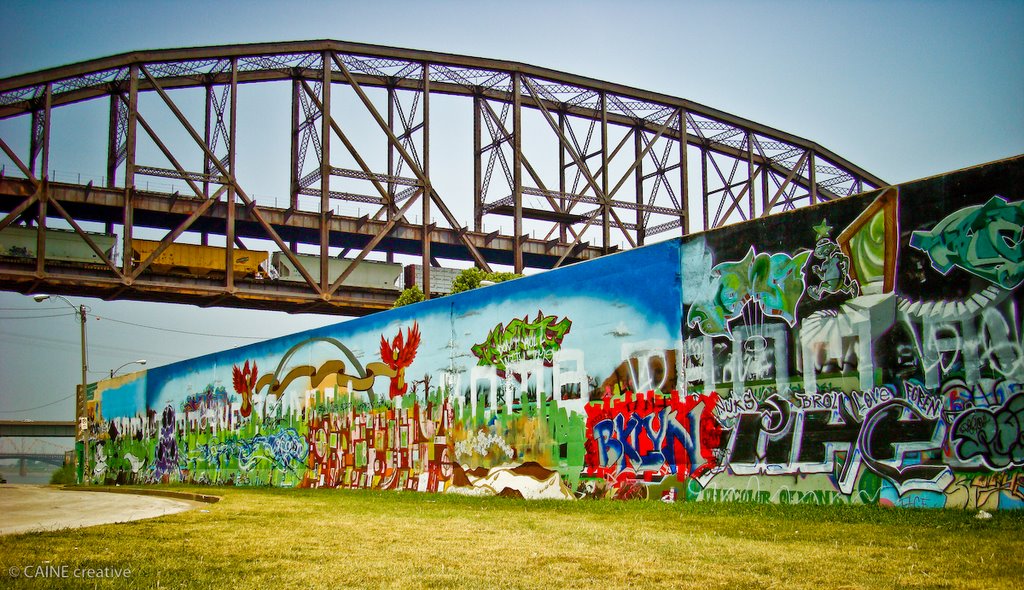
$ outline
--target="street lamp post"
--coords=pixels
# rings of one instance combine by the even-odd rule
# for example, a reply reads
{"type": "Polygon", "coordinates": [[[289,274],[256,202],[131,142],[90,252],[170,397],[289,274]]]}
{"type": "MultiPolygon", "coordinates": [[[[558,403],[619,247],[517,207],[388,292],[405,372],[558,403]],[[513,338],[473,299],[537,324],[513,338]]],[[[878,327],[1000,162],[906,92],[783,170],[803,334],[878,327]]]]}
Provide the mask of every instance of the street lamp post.
{"type": "Polygon", "coordinates": [[[144,359],[140,359],[135,361],[131,361],[120,366],[115,369],[110,369],[110,378],[113,378],[117,372],[123,368],[133,364],[146,365],[148,361],[144,359]]]}
{"type": "Polygon", "coordinates": [[[55,297],[72,308],[80,320],[81,358],[81,383],[79,392],[76,398],[76,421],[78,425],[81,439],[84,447],[83,456],[83,470],[82,483],[88,485],[89,479],[88,475],[90,458],[90,428],[87,411],[87,373],[88,369],[87,356],[86,324],[88,309],[85,305],[76,306],[63,296],[58,295],[54,296],[43,294],[39,294],[32,297],[37,303],[55,297]]]}

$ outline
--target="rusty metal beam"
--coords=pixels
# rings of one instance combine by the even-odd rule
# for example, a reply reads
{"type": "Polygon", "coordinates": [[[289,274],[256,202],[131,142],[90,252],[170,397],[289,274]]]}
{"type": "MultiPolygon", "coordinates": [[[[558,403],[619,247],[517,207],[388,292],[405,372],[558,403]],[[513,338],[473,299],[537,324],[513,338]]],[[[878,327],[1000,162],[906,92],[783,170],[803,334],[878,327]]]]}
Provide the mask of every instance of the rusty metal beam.
{"type": "MultiPolygon", "coordinates": [[[[428,196],[438,207],[453,229],[457,229],[461,227],[455,217],[433,189],[429,180],[422,170],[410,156],[390,129],[361,87],[352,77],[345,65],[338,60],[336,56],[332,56],[332,58],[357,94],[367,110],[386,134],[391,143],[417,177],[423,184],[428,196]]],[[[490,265],[477,250],[474,244],[468,240],[463,240],[477,265],[486,271],[490,271],[490,265]]],[[[461,237],[465,232],[458,232],[461,237]]]]}
{"type": "Polygon", "coordinates": [[[513,176],[512,194],[513,198],[513,233],[514,241],[513,245],[514,273],[523,273],[523,266],[522,243],[518,238],[524,234],[523,224],[522,145],[522,80],[519,72],[512,72],[512,111],[513,123],[512,148],[513,166],[512,170],[513,176]]]}
{"type": "MultiPolygon", "coordinates": [[[[236,190],[233,184],[228,185],[226,209],[227,215],[225,227],[225,289],[228,295],[235,291],[234,260],[234,249],[236,241],[240,243],[235,234],[236,210],[236,190]]],[[[229,114],[230,120],[227,140],[228,144],[228,170],[231,176],[235,174],[236,169],[237,107],[238,73],[237,58],[233,58],[231,70],[232,74],[231,83],[229,89],[230,93],[229,114]]],[[[204,185],[204,192],[208,192],[208,188],[204,185]]]]}
{"type": "MultiPolygon", "coordinates": [[[[358,59],[362,57],[427,62],[457,68],[503,72],[518,71],[523,75],[581,88],[612,93],[625,99],[681,107],[701,117],[799,146],[806,147],[851,173],[857,181],[864,180],[877,187],[885,183],[816,144],[798,137],[716,109],[687,100],[520,63],[370,45],[325,40],[293,43],[272,43],[134,52],[0,80],[0,94],[11,92],[12,96],[0,110],[0,118],[30,110],[30,89],[47,82],[57,82],[93,74],[96,82],[70,85],[54,99],[54,106],[107,94],[111,80],[121,80],[125,70],[140,63],[157,63],[169,66],[194,60],[211,61],[234,58],[250,60],[240,79],[241,83],[289,79],[295,75],[311,75],[311,68],[275,67],[284,56],[301,56],[328,50],[358,59]],[[260,66],[258,60],[264,60],[267,65],[260,66]],[[107,71],[107,78],[99,74],[107,71]]],[[[216,72],[199,75],[175,75],[173,67],[167,67],[163,79],[165,88],[196,86],[225,74],[216,72]]],[[[486,88],[473,87],[468,83],[446,83],[438,81],[434,92],[468,95],[490,92],[495,97],[503,94],[486,88]]],[[[361,83],[368,85],[389,85],[396,87],[414,88],[420,83],[411,79],[386,79],[378,75],[355,73],[361,83]]],[[[587,114],[587,108],[572,106],[569,110],[587,114]]],[[[720,144],[710,147],[728,151],[728,146],[720,144]]],[[[687,142],[695,143],[698,138],[688,137],[687,142]]]]}
{"type": "MultiPolygon", "coordinates": [[[[167,229],[167,245],[186,231],[225,235],[227,268],[242,237],[269,239],[295,264],[314,300],[304,304],[326,306],[351,271],[338,281],[327,276],[330,247],[361,253],[350,270],[371,252],[421,255],[427,283],[436,258],[467,258],[486,270],[491,263],[547,267],[616,250],[611,234],[616,226],[631,247],[671,227],[689,231],[688,146],[700,148],[704,227],[728,221],[738,211],[744,219],[767,215],[781,202],[785,208],[832,199],[885,183],[812,142],[687,100],[520,63],[345,42],[324,40],[135,52],[0,80],[0,119],[23,115],[32,117],[27,158],[20,158],[0,137],[0,147],[29,181],[0,180],[1,229],[18,219],[32,218],[39,224],[38,247],[43,254],[34,271],[39,281],[53,271],[45,260],[47,218],[64,218],[89,243],[81,223],[100,218],[109,232],[122,224],[124,264],[120,270],[103,257],[108,277],[130,290],[154,255],[139,268],[131,268],[131,240],[136,226],[167,229]],[[258,206],[240,185],[236,176],[238,91],[243,85],[280,81],[292,85],[288,210],[258,206]],[[52,108],[100,97],[111,100],[106,151],[107,191],[83,191],[48,179],[52,108]],[[431,101],[437,94],[472,98],[474,187],[472,231],[465,229],[431,181],[431,101]],[[387,174],[375,173],[331,114],[331,91],[346,87],[356,94],[387,139],[387,174]],[[202,173],[183,169],[193,156],[163,141],[139,110],[139,92],[157,94],[202,150],[202,173]],[[529,142],[523,109],[533,109],[547,121],[559,149],[558,191],[552,191],[522,149],[529,142]],[[196,198],[155,196],[135,190],[136,175],[169,177],[186,181],[196,198]],[[185,87],[206,89],[205,124],[196,130],[168,94],[185,87]],[[136,163],[137,125],[150,136],[172,168],[136,163]],[[358,219],[332,214],[333,199],[373,203],[380,210],[358,219]],[[315,281],[293,254],[299,243],[319,245],[320,278],[315,281]],[[482,234],[485,214],[511,216],[513,236],[482,234]],[[353,171],[331,166],[332,131],[359,165],[353,171]],[[332,175],[371,182],[380,198],[366,191],[331,190],[332,175]],[[500,161],[512,193],[488,193],[493,166],[500,161]],[[411,224],[397,205],[421,197],[422,224],[411,224]],[[631,142],[634,150],[621,179],[610,176],[615,157],[631,142]],[[303,175],[303,165],[310,138],[321,152],[319,166],[303,175]],[[366,92],[375,88],[387,93],[386,121],[366,92]],[[319,196],[318,212],[299,211],[300,194],[319,196]],[[525,194],[544,197],[551,211],[524,207],[525,194]],[[626,200],[613,198],[632,175],[636,194],[626,200]],[[584,233],[599,222],[600,248],[583,241],[584,233]],[[575,129],[580,121],[591,122],[585,142],[579,142],[575,129]],[[115,191],[115,175],[124,162],[124,188],[115,191]],[[402,110],[398,96],[413,95],[411,111],[402,110]],[[679,167],[679,199],[668,175],[679,167]],[[708,168],[712,167],[722,184],[708,187],[708,168]],[[431,224],[432,210],[440,213],[447,228],[431,224]],[[483,123],[491,134],[491,145],[481,145],[483,123]],[[526,238],[525,233],[542,226],[540,241],[526,238]],[[659,190],[666,190],[674,208],[657,199],[659,190]],[[714,221],[708,220],[711,200],[719,207],[714,221]],[[679,149],[679,163],[667,163],[672,149],[679,149]],[[486,152],[490,158],[485,177],[481,161],[486,152]],[[572,168],[577,180],[571,186],[566,177],[572,168]],[[643,159],[655,162],[645,176],[643,159]],[[228,154],[217,158],[222,139],[228,154]],[[415,178],[401,178],[405,165],[415,178]],[[504,116],[512,111],[511,133],[504,116]],[[769,195],[769,181],[779,188],[769,195]]],[[[230,295],[238,278],[230,269],[221,285],[230,295]]]]}
{"type": "MultiPolygon", "coordinates": [[[[430,182],[430,88],[429,63],[424,62],[422,66],[423,80],[422,94],[423,98],[422,147],[423,155],[422,168],[423,174],[427,181],[424,187],[424,194],[429,195],[434,192],[430,182]]],[[[422,221],[423,231],[421,260],[423,295],[426,300],[431,299],[431,252],[430,235],[434,226],[431,222],[430,198],[422,198],[422,221]]],[[[413,131],[407,129],[406,134],[410,139],[413,131]]]]}
{"type": "MultiPolygon", "coordinates": [[[[213,161],[214,164],[225,178],[224,183],[232,185],[248,207],[252,215],[267,232],[269,236],[296,267],[297,272],[322,296],[324,292],[287,246],[277,233],[262,217],[256,204],[241,188],[234,177],[212,153],[199,136],[194,128],[144,66],[140,66],[140,70],[152,84],[164,102],[193,139],[213,161]]],[[[193,184],[189,181],[194,190],[200,194],[193,184]]]]}
{"type": "MultiPolygon", "coordinates": [[[[53,199],[57,199],[80,221],[103,223],[111,219],[119,220],[128,200],[136,219],[133,225],[169,230],[193,213],[206,199],[153,192],[135,191],[126,197],[126,190],[119,188],[91,187],[62,183],[49,183],[48,189],[53,199]]],[[[472,241],[477,249],[492,262],[500,262],[505,254],[512,251],[512,236],[472,231],[463,232],[443,227],[435,227],[431,233],[432,250],[445,252],[444,258],[473,260],[463,244],[463,239],[472,241]]],[[[303,244],[318,244],[319,213],[261,206],[262,216],[276,232],[303,244]]],[[[336,240],[335,245],[357,244],[361,247],[386,227],[384,221],[335,214],[330,220],[331,234],[336,240]]],[[[7,177],[0,179],[0,211],[26,210],[21,206],[35,193],[35,185],[27,179],[7,177]]],[[[533,268],[551,268],[560,256],[569,252],[570,246],[565,243],[551,250],[545,240],[530,238],[523,242],[524,256],[533,268]]],[[[237,236],[249,239],[268,239],[248,208],[239,208],[236,224],[237,236]]],[[[404,244],[420,243],[422,237],[420,225],[403,222],[400,216],[389,237],[404,244]]],[[[213,231],[224,224],[226,219],[225,202],[213,204],[193,231],[213,231]]],[[[595,259],[601,255],[598,247],[590,247],[566,258],[574,261],[595,259]]],[[[399,250],[404,253],[414,252],[410,246],[399,250]]]]}
{"type": "Polygon", "coordinates": [[[320,106],[321,112],[320,179],[321,183],[319,212],[320,216],[320,290],[327,292],[330,280],[328,274],[330,258],[329,251],[329,231],[331,162],[330,137],[332,124],[331,101],[332,78],[331,71],[331,52],[324,50],[321,55],[322,71],[322,79],[321,88],[322,98],[320,106]]]}
{"type": "MultiPolygon", "coordinates": [[[[130,286],[125,286],[117,277],[78,273],[68,268],[50,269],[40,278],[33,269],[27,270],[0,263],[0,284],[4,289],[28,294],[40,292],[101,298],[108,300],[125,300],[166,302],[204,306],[219,298],[218,307],[265,309],[298,313],[308,312],[308,306],[313,303],[325,303],[318,294],[312,294],[299,283],[287,282],[274,283],[252,279],[240,281],[235,293],[227,293],[219,281],[176,275],[157,275],[140,278],[130,286]]],[[[328,305],[320,307],[316,312],[350,316],[360,316],[391,308],[398,292],[381,289],[352,289],[332,299],[328,305]]]]}
{"type": "MultiPolygon", "coordinates": [[[[0,80],[0,93],[59,80],[79,77],[92,73],[125,68],[132,64],[145,63],[171,63],[181,61],[204,59],[254,58],[328,51],[335,53],[433,63],[456,67],[475,68],[507,72],[517,71],[526,76],[612,93],[628,98],[681,107],[690,112],[716,119],[759,134],[772,136],[794,144],[804,144],[802,138],[717,109],[688,100],[522,63],[460,55],[331,40],[244,44],[130,52],[21,75],[0,80]]],[[[814,150],[842,166],[855,169],[853,165],[824,150],[814,150]]],[[[250,76],[254,74],[273,74],[277,80],[288,78],[290,73],[268,68],[273,71],[246,72],[250,76]]],[[[872,183],[884,184],[882,180],[872,179],[866,171],[863,175],[872,183]]],[[[193,78],[193,85],[201,85],[193,78]]]]}

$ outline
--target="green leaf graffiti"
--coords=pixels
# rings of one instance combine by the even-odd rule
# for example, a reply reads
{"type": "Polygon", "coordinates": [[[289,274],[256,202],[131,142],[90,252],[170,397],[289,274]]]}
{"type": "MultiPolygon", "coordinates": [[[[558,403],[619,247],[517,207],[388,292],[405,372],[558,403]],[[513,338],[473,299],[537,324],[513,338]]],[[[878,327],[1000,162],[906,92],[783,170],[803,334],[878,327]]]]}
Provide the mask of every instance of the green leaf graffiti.
{"type": "Polygon", "coordinates": [[[500,377],[505,378],[508,366],[518,362],[537,359],[542,360],[545,366],[552,366],[553,353],[559,350],[565,335],[569,332],[572,322],[567,317],[560,320],[555,315],[545,316],[542,311],[538,311],[537,317],[533,322],[529,322],[528,315],[521,319],[515,318],[506,325],[498,324],[490,331],[484,342],[472,346],[471,351],[479,359],[478,366],[493,366],[500,377]]]}

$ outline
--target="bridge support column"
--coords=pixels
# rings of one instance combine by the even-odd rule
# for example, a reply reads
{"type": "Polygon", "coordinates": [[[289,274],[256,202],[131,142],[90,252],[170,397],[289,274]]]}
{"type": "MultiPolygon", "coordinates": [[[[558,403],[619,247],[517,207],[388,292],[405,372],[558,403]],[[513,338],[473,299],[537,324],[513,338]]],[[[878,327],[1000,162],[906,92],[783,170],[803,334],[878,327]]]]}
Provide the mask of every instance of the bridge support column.
{"type": "Polygon", "coordinates": [[[645,227],[644,212],[643,208],[645,203],[643,189],[643,160],[644,156],[643,145],[643,131],[642,127],[638,126],[633,129],[635,170],[634,169],[635,197],[637,208],[635,213],[636,233],[636,238],[638,246],[644,245],[646,236],[645,227]]]}
{"type": "Polygon", "coordinates": [[[482,159],[483,155],[481,135],[482,131],[481,124],[481,118],[482,114],[481,105],[483,99],[480,95],[473,96],[474,142],[473,148],[474,158],[474,231],[479,232],[483,232],[483,209],[484,203],[483,188],[482,159]]]}
{"type": "Polygon", "coordinates": [[[430,72],[428,63],[423,63],[423,85],[422,89],[423,103],[422,151],[423,155],[422,168],[423,175],[425,180],[422,201],[422,273],[423,291],[425,300],[431,299],[431,235],[432,225],[430,220],[431,210],[431,201],[433,190],[430,176],[430,72]]]}
{"type": "Polygon", "coordinates": [[[684,236],[690,233],[689,222],[690,217],[689,208],[689,184],[688,157],[687,152],[688,144],[686,127],[688,118],[686,109],[680,109],[680,121],[679,125],[681,141],[680,142],[680,204],[684,213],[681,220],[682,226],[682,235],[684,236]]]}

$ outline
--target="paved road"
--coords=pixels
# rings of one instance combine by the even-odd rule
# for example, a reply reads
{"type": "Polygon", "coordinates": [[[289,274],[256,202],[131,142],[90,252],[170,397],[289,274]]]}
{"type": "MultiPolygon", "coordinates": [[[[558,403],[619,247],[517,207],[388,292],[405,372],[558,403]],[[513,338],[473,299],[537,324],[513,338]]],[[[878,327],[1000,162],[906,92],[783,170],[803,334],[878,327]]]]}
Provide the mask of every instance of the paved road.
{"type": "Polygon", "coordinates": [[[0,484],[0,535],[33,531],[56,530],[67,528],[74,528],[152,518],[196,508],[200,503],[168,498],[117,493],[66,491],[45,486],[0,484]]]}

